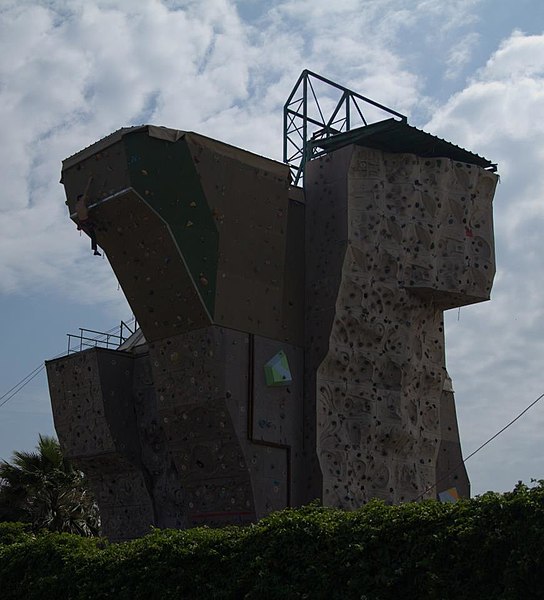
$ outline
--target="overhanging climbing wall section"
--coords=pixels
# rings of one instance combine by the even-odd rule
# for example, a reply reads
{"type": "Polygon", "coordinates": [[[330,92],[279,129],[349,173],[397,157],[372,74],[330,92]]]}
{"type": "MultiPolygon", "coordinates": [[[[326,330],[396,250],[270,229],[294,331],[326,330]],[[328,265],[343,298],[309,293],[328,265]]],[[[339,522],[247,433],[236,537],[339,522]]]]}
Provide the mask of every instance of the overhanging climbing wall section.
{"type": "Polygon", "coordinates": [[[302,268],[302,255],[288,257],[286,252],[289,215],[288,182],[289,175],[287,166],[205,137],[192,135],[187,135],[187,142],[209,207],[219,232],[216,295],[214,321],[218,325],[303,345],[299,324],[288,323],[289,301],[296,302],[302,316],[302,298],[295,297],[296,290],[286,290],[286,273],[296,267],[297,260],[302,268]]]}
{"type": "Polygon", "coordinates": [[[315,389],[317,404],[316,446],[321,468],[323,500],[328,504],[352,508],[375,496],[394,502],[411,500],[422,494],[434,497],[438,452],[441,436],[440,405],[445,375],[442,309],[488,299],[494,272],[491,203],[497,176],[479,168],[445,159],[423,159],[411,154],[392,154],[357,146],[348,146],[307,164],[305,178],[306,192],[307,390],[315,389]]]}
{"type": "MultiPolygon", "coordinates": [[[[151,525],[181,527],[254,521],[272,511],[313,499],[306,462],[314,450],[303,447],[305,423],[313,412],[303,397],[304,289],[304,206],[299,190],[289,191],[287,166],[195,134],[147,126],[121,130],[64,161],[62,178],[72,219],[79,224],[74,202],[93,176],[88,195],[88,212],[100,247],[105,251],[148,342],[133,355],[132,402],[118,409],[135,419],[136,426],[126,432],[140,448],[137,470],[150,498],[152,514],[138,522],[141,530],[151,525]],[[278,354],[284,357],[289,377],[274,385],[267,384],[265,365],[278,354]]],[[[101,478],[102,458],[91,450],[86,460],[101,478]]],[[[59,425],[59,437],[69,445],[73,442],[73,430],[59,425]]],[[[67,365],[61,360],[48,368],[52,374],[67,365]]],[[[123,538],[117,525],[112,525],[111,539],[123,538]]],[[[63,402],[52,392],[53,404],[63,402]]]]}
{"type": "Polygon", "coordinates": [[[300,230],[302,213],[289,198],[288,166],[195,134],[144,126],[120,131],[66,160],[62,177],[72,218],[78,223],[74,202],[93,176],[89,192],[89,215],[94,226],[98,243],[105,251],[147,339],[154,340],[214,324],[303,345],[302,321],[303,301],[302,275],[303,260],[300,230]]]}
{"type": "Polygon", "coordinates": [[[183,257],[180,253],[169,227],[133,188],[93,208],[93,219],[100,224],[99,241],[111,264],[135,315],[148,340],[159,339],[180,331],[185,331],[210,324],[211,317],[183,257]]]}
{"type": "Polygon", "coordinates": [[[411,154],[390,154],[357,146],[350,174],[350,191],[360,212],[359,221],[353,225],[379,242],[386,264],[394,273],[399,285],[425,300],[431,301],[443,310],[488,300],[495,272],[492,203],[498,176],[493,173],[471,164],[457,162],[446,158],[421,158],[411,154]],[[366,210],[365,204],[370,198],[379,209],[366,210]]]}
{"type": "MultiPolygon", "coordinates": [[[[188,145],[188,134],[173,142],[151,137],[146,130],[135,132],[123,138],[128,165],[128,169],[131,185],[150,207],[166,224],[181,255],[196,289],[209,315],[214,314],[218,249],[218,230],[209,205],[203,191],[199,175],[188,145]]],[[[147,246],[149,251],[161,252],[161,244],[147,246]]]]}

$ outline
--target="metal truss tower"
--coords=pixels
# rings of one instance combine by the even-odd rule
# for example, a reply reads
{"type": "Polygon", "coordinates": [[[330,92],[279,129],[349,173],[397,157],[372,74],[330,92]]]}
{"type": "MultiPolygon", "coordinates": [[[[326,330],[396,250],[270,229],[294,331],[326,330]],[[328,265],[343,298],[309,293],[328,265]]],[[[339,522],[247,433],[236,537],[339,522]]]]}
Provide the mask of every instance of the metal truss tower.
{"type": "Polygon", "coordinates": [[[303,181],[305,162],[327,152],[319,149],[319,141],[350,130],[382,119],[384,112],[406,122],[407,117],[389,108],[308,70],[303,70],[284,106],[283,160],[290,166],[293,185],[299,185],[303,181]],[[365,104],[365,116],[361,108],[365,104]]]}

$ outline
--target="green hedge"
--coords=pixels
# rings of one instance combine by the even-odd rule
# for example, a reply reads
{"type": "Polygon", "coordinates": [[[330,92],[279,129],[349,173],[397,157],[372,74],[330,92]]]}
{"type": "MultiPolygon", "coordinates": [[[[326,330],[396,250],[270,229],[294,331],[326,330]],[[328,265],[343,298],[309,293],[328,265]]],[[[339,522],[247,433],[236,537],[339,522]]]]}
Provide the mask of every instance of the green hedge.
{"type": "Polygon", "coordinates": [[[544,598],[544,481],[530,489],[520,483],[513,492],[502,494],[489,493],[473,500],[444,505],[433,501],[391,507],[375,501],[352,513],[314,506],[274,513],[253,526],[218,529],[199,528],[185,531],[157,530],[144,538],[121,544],[67,534],[30,534],[22,524],[0,524],[0,596],[3,600],[18,599],[159,599],[328,599],[384,600],[389,599],[525,599],[544,598]]]}

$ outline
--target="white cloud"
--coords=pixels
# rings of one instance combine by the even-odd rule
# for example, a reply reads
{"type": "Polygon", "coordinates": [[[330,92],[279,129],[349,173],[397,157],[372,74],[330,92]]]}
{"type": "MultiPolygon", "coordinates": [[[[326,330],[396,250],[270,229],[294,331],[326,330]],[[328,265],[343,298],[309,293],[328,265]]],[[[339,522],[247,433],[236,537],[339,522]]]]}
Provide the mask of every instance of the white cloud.
{"type": "Polygon", "coordinates": [[[457,77],[470,60],[475,46],[479,40],[480,36],[475,32],[471,32],[462,37],[462,38],[450,51],[449,55],[446,61],[446,65],[447,67],[445,75],[446,79],[453,79],[457,77]]]}
{"type": "Polygon", "coordinates": [[[0,117],[4,141],[0,153],[3,187],[0,203],[1,260],[0,267],[0,292],[7,293],[48,287],[71,294],[84,283],[79,282],[79,260],[86,260],[90,284],[84,295],[101,300],[108,297],[99,287],[108,283],[101,264],[86,255],[86,243],[77,244],[73,227],[66,219],[62,188],[58,183],[61,160],[121,126],[145,121],[198,131],[279,159],[281,148],[281,108],[302,67],[308,66],[356,87],[361,86],[381,99],[407,111],[417,100],[418,80],[387,45],[390,33],[398,26],[398,15],[404,12],[404,2],[389,0],[388,7],[398,7],[388,20],[375,2],[363,8],[355,1],[312,3],[309,19],[301,19],[309,7],[303,2],[275,3],[257,27],[242,22],[234,4],[226,0],[163,2],[157,0],[115,1],[54,0],[47,3],[29,1],[5,5],[0,14],[0,100],[4,109],[0,117]],[[329,35],[316,35],[326,22],[329,35]],[[372,30],[389,31],[382,38],[372,30]]]}
{"type": "MultiPolygon", "coordinates": [[[[544,390],[540,376],[544,354],[544,305],[541,288],[544,272],[541,249],[542,231],[544,227],[544,172],[541,167],[544,156],[544,125],[541,116],[544,94],[544,36],[525,36],[516,32],[505,41],[463,90],[451,98],[434,116],[426,128],[498,162],[501,179],[495,199],[495,221],[498,273],[490,303],[463,309],[458,323],[454,314],[448,315],[448,363],[456,382],[458,405],[466,450],[471,450],[502,427],[544,390]]],[[[512,487],[512,470],[503,468],[505,457],[516,466],[519,479],[539,475],[539,466],[533,461],[523,461],[525,450],[520,439],[532,440],[535,456],[544,451],[541,432],[544,425],[544,406],[537,405],[527,417],[514,425],[518,434],[505,434],[471,461],[477,479],[491,483],[492,477],[504,488],[512,487]],[[494,474],[489,465],[496,465],[494,474]]]]}
{"type": "Polygon", "coordinates": [[[27,3],[6,8],[0,14],[0,100],[4,109],[2,115],[3,142],[0,157],[1,178],[4,183],[0,203],[0,232],[1,236],[0,291],[5,293],[49,287],[76,297],[105,301],[111,300],[112,276],[106,265],[89,257],[86,243],[78,244],[74,228],[67,219],[62,188],[58,183],[62,159],[121,126],[151,117],[146,111],[173,126],[182,126],[205,119],[246,95],[247,70],[242,50],[244,42],[236,10],[226,2],[190,3],[186,11],[170,11],[158,1],[141,1],[132,3],[106,2],[52,2],[48,8],[27,3]],[[80,276],[80,260],[86,260],[86,279],[80,276]],[[209,73],[205,78],[198,71],[203,68],[209,73]],[[156,98],[156,105],[148,106],[150,98],[156,98]]]}
{"type": "Polygon", "coordinates": [[[438,111],[427,125],[429,129],[500,163],[503,185],[498,187],[499,197],[506,193],[510,194],[515,200],[508,199],[507,204],[497,214],[496,225],[501,239],[508,238],[509,243],[514,245],[520,241],[520,228],[544,215],[544,205],[541,200],[541,192],[544,181],[544,173],[540,168],[544,151],[542,140],[544,125],[541,115],[544,98],[544,36],[523,36],[516,31],[493,55],[486,64],[461,92],[455,95],[438,111]],[[529,57],[540,57],[540,67],[535,66],[537,61],[527,62],[529,57]]]}
{"type": "Polygon", "coordinates": [[[479,76],[483,78],[492,78],[498,81],[516,81],[536,77],[541,78],[544,74],[544,49],[543,38],[540,34],[527,36],[518,30],[515,30],[511,37],[504,41],[499,48],[489,60],[479,76]]]}

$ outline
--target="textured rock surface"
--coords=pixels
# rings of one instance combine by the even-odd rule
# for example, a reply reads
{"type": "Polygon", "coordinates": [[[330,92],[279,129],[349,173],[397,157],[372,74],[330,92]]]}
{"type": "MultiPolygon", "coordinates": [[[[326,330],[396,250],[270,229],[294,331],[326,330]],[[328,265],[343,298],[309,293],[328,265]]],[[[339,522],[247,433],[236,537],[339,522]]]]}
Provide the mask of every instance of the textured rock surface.
{"type": "Polygon", "coordinates": [[[154,520],[152,499],[150,495],[141,458],[140,441],[137,428],[134,402],[132,394],[133,358],[118,352],[101,349],[82,352],[47,364],[47,370],[55,424],[65,455],[87,474],[100,507],[103,533],[113,539],[127,539],[145,534],[154,520]]]}
{"type": "Polygon", "coordinates": [[[470,484],[463,460],[460,444],[460,440],[456,414],[453,388],[450,379],[446,377],[441,397],[440,414],[441,433],[437,460],[436,477],[436,490],[438,494],[448,489],[455,488],[460,497],[466,498],[470,497],[470,484]]]}
{"type": "Polygon", "coordinates": [[[477,167],[444,159],[424,159],[404,154],[390,154],[351,145],[308,164],[306,174],[306,235],[307,323],[309,386],[315,386],[317,402],[317,425],[316,444],[323,480],[323,500],[328,504],[352,508],[375,496],[392,502],[407,501],[422,495],[435,496],[437,457],[441,438],[440,407],[446,374],[442,309],[488,299],[494,274],[492,218],[491,206],[496,176],[477,167]]]}
{"type": "Polygon", "coordinates": [[[97,348],[47,362],[47,370],[56,428],[66,455],[87,473],[100,506],[104,534],[112,539],[121,540],[143,535],[151,526],[180,528],[204,524],[213,525],[254,521],[274,510],[310,501],[310,482],[303,451],[304,408],[303,389],[303,349],[280,342],[216,326],[211,326],[141,346],[135,354],[97,348]],[[293,381],[287,386],[267,386],[263,367],[280,349],[287,355],[293,381]]]}

